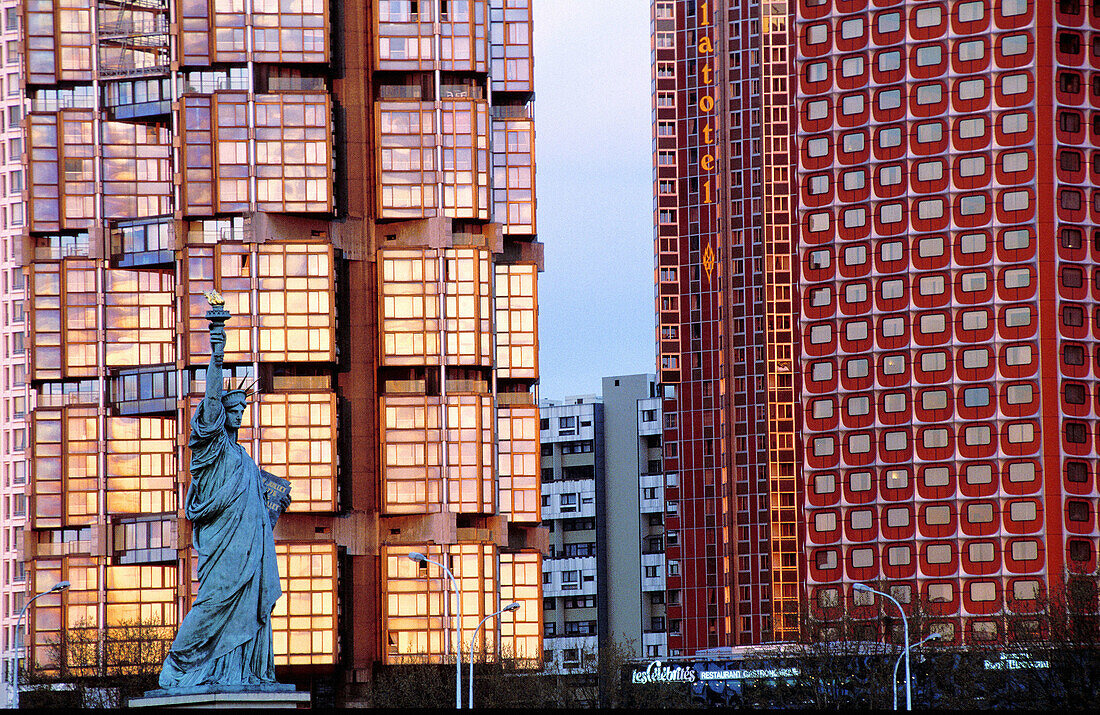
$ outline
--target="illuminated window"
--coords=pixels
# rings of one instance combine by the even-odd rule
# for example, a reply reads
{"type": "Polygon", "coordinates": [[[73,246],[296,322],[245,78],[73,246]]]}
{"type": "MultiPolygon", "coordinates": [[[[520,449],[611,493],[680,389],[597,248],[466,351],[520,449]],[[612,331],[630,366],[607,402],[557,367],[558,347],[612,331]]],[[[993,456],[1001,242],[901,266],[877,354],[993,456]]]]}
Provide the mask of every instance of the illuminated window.
{"type": "MultiPolygon", "coordinates": [[[[1002,131],[1009,134],[1025,132],[1028,130],[1029,122],[1027,113],[1020,112],[1001,115],[1002,131]]],[[[1079,131],[1079,115],[1078,117],[1078,128],[1071,131],[1079,131]]],[[[1063,113],[1059,113],[1059,122],[1063,113]]]]}
{"type": "Polygon", "coordinates": [[[924,512],[924,519],[927,524],[932,525],[945,525],[950,523],[951,510],[949,506],[943,505],[931,505],[926,508],[924,512]]]}
{"type": "Polygon", "coordinates": [[[1005,348],[1005,359],[1007,364],[1013,366],[1030,364],[1031,360],[1031,346],[1026,344],[1020,344],[1016,345],[1011,345],[1005,348]]]}
{"type": "Polygon", "coordinates": [[[886,34],[898,31],[901,25],[901,20],[900,13],[896,12],[888,12],[877,15],[877,27],[879,33],[886,34]]]}
{"type": "Polygon", "coordinates": [[[829,144],[828,138],[824,137],[816,137],[806,141],[806,147],[807,155],[811,157],[821,157],[828,154],[829,144]]]}
{"type": "Polygon", "coordinates": [[[1004,314],[1005,318],[1005,322],[1008,327],[1016,327],[1027,326],[1031,324],[1031,312],[1029,307],[1018,307],[1016,308],[1010,308],[1006,309],[1004,314]]]}
{"type": "MultiPolygon", "coordinates": [[[[858,114],[864,111],[864,97],[861,95],[850,95],[843,98],[841,104],[841,114],[848,115],[858,114]]],[[[848,141],[845,141],[845,151],[854,151],[854,149],[848,149],[848,141]]],[[[862,150],[862,141],[860,147],[862,150]]]]}
{"type": "Polygon", "coordinates": [[[933,295],[938,295],[943,293],[945,289],[945,280],[943,276],[937,275],[921,277],[919,283],[919,293],[924,296],[933,295]]]}
{"type": "Polygon", "coordinates": [[[883,373],[888,375],[901,374],[905,371],[906,360],[904,355],[889,355],[882,358],[882,367],[883,373]]]}
{"type": "Polygon", "coordinates": [[[917,125],[917,141],[923,143],[937,142],[943,139],[943,124],[937,121],[935,122],[926,122],[917,125]]]}
{"type": "Polygon", "coordinates": [[[513,405],[508,409],[498,409],[497,414],[498,490],[499,512],[518,522],[535,522],[539,520],[539,506],[540,484],[538,465],[538,406],[513,405]]]}
{"type": "Polygon", "coordinates": [[[1017,561],[1030,561],[1038,558],[1038,542],[1031,540],[1021,540],[1012,542],[1011,553],[1013,559],[1017,561]]]}
{"type": "Polygon", "coordinates": [[[939,103],[943,97],[943,86],[937,83],[921,85],[916,88],[916,101],[918,105],[926,105],[939,103]]]}
{"type": "MultiPolygon", "coordinates": [[[[272,614],[273,643],[276,665],[333,664],[336,656],[336,548],[334,544],[313,542],[281,542],[276,544],[281,584],[284,595],[277,603],[272,614]]],[[[418,565],[405,557],[414,570],[418,565]]]]}
{"type": "Polygon", "coordinates": [[[887,165],[879,168],[877,176],[880,184],[884,186],[889,186],[901,184],[901,175],[902,177],[901,167],[897,165],[887,165]]]}
{"type": "Polygon", "coordinates": [[[864,21],[862,17],[854,17],[845,20],[840,23],[840,34],[842,39],[853,39],[862,36],[864,32],[864,21]]]}
{"type": "Polygon", "coordinates": [[[891,451],[897,451],[906,449],[908,445],[908,435],[904,432],[893,431],[891,432],[886,432],[884,438],[884,442],[886,450],[891,451]]]}
{"type": "Polygon", "coordinates": [[[1010,404],[1014,405],[1021,404],[1028,404],[1032,402],[1033,398],[1033,392],[1031,384],[1026,384],[1011,385],[1006,388],[1006,401],[1010,404]]]}
{"type": "Polygon", "coordinates": [[[842,176],[845,190],[856,190],[864,188],[866,173],[863,169],[845,171],[842,176]]]}
{"type": "MultiPolygon", "coordinates": [[[[947,544],[932,544],[926,547],[926,557],[928,562],[932,564],[941,563],[949,563],[952,558],[952,547],[947,544]]],[[[952,586],[946,584],[949,592],[952,586]]],[[[932,589],[930,586],[930,597],[932,589]]]]}
{"type": "MultiPolygon", "coordinates": [[[[884,72],[898,70],[900,67],[900,52],[894,50],[881,52],[877,56],[877,63],[879,71],[884,72]]],[[[886,108],[883,104],[882,95],[884,92],[879,94],[880,100],[879,104],[881,108],[886,108]]],[[[893,95],[891,95],[887,102],[893,102],[893,95]]],[[[897,95],[898,102],[900,103],[900,91],[897,95]]],[[[891,93],[894,90],[886,90],[891,93]]]]}
{"type": "Polygon", "coordinates": [[[849,553],[852,566],[856,568],[865,568],[873,566],[874,562],[875,551],[870,548],[854,548],[849,553]]]}
{"type": "Polygon", "coordinates": [[[811,364],[811,379],[814,381],[824,381],[831,380],[833,376],[833,365],[829,362],[817,362],[811,364]]]}
{"type": "Polygon", "coordinates": [[[864,226],[866,223],[866,209],[861,208],[854,208],[846,209],[843,214],[843,222],[845,227],[851,228],[864,226]]]}
{"type": "Polygon", "coordinates": [[[814,100],[806,102],[806,114],[808,119],[813,120],[819,120],[828,117],[829,104],[827,100],[814,100]]]}
{"type": "Polygon", "coordinates": [[[159,417],[108,417],[106,421],[107,437],[107,511],[113,514],[143,514],[173,512],[177,509],[176,488],[176,419],[159,417]]]}
{"type": "Polygon", "coordinates": [[[966,62],[980,60],[985,57],[985,43],[981,40],[972,40],[956,43],[955,50],[960,60],[966,62]]]}
{"type": "Polygon", "coordinates": [[[963,292],[973,292],[985,290],[987,286],[987,275],[983,272],[965,273],[961,276],[961,288],[963,292]]]}
{"type": "Polygon", "coordinates": [[[986,167],[985,156],[974,156],[961,159],[959,163],[959,174],[964,177],[979,176],[985,173],[986,167]]]}
{"type": "Polygon", "coordinates": [[[869,397],[863,396],[852,396],[845,399],[845,411],[850,415],[855,416],[869,414],[870,402],[869,397]]]}
{"type": "Polygon", "coordinates": [[[942,48],[938,45],[919,46],[916,50],[916,64],[920,67],[925,67],[939,64],[942,60],[942,48]]]}
{"type": "MultiPolygon", "coordinates": [[[[877,97],[877,102],[880,110],[887,110],[899,108],[901,105],[901,92],[897,89],[888,89],[879,91],[877,97]]],[[[880,69],[881,67],[882,57],[880,54],[880,69]]]]}
{"type": "Polygon", "coordinates": [[[1027,580],[1021,579],[1013,582],[1013,597],[1019,600],[1033,600],[1037,598],[1040,590],[1040,585],[1038,581],[1029,579],[1027,580]]]}
{"type": "Polygon", "coordinates": [[[925,448],[935,448],[946,447],[948,443],[948,430],[940,428],[926,429],[923,432],[923,444],[925,448]]]}
{"type": "Polygon", "coordinates": [[[864,58],[859,56],[845,58],[841,63],[841,74],[845,77],[852,77],[860,75],[864,72],[864,58]]]}
{"type": "Polygon", "coordinates": [[[818,512],[815,516],[815,522],[814,526],[816,531],[821,532],[828,532],[836,529],[836,515],[832,512],[818,512]]]}
{"type": "Polygon", "coordinates": [[[881,298],[886,299],[892,299],[901,298],[904,293],[904,282],[898,279],[883,280],[879,285],[879,290],[881,298]]]}
{"type": "Polygon", "coordinates": [[[988,311],[984,310],[964,311],[961,315],[961,326],[963,330],[984,330],[988,325],[988,311]]]}
{"type": "Polygon", "coordinates": [[[811,410],[812,414],[815,419],[822,419],[832,417],[834,410],[834,402],[830,399],[813,400],[811,410]]]}
{"type": "Polygon", "coordinates": [[[963,216],[980,215],[986,211],[987,202],[985,194],[974,194],[961,197],[958,204],[959,212],[963,216]]]}
{"type": "Polygon", "coordinates": [[[990,443],[991,435],[990,428],[985,425],[971,425],[963,429],[963,439],[964,443],[970,446],[986,445],[990,443]]]}
{"type": "Polygon", "coordinates": [[[994,558],[994,544],[986,542],[976,542],[970,544],[968,548],[968,552],[970,560],[977,563],[991,562],[994,558]]]}
{"type": "Polygon", "coordinates": [[[1001,196],[1001,202],[1005,210],[1014,211],[1020,211],[1027,210],[1030,206],[1030,198],[1029,193],[1025,190],[1020,190],[1016,191],[1006,191],[1001,196]]]}
{"type": "Polygon", "coordinates": [[[942,20],[942,12],[941,8],[937,6],[927,7],[918,9],[916,13],[916,26],[919,28],[933,27],[940,24],[942,20]]]}
{"type": "Polygon", "coordinates": [[[902,220],[902,206],[899,204],[884,204],[879,207],[879,220],[883,223],[888,224],[897,223],[902,220]]]}
{"type": "Polygon", "coordinates": [[[921,315],[919,323],[920,332],[924,334],[932,334],[945,332],[946,326],[946,318],[944,314],[940,313],[929,314],[921,315]]]}
{"type": "Polygon", "coordinates": [[[821,344],[828,343],[832,338],[832,327],[830,323],[813,325],[810,329],[810,344],[821,344]]]}
{"type": "Polygon", "coordinates": [[[921,394],[922,409],[929,410],[944,409],[947,405],[947,394],[945,390],[926,390],[921,394]]]}
{"type": "Polygon", "coordinates": [[[1002,75],[1001,80],[1001,89],[1004,94],[1009,95],[1021,94],[1027,92],[1028,88],[1029,78],[1027,74],[1023,73],[1002,75]]]}
{"type": "MultiPolygon", "coordinates": [[[[943,179],[943,162],[938,161],[931,161],[921,162],[917,164],[917,172],[918,180],[923,181],[931,181],[943,179]]],[[[942,200],[939,200],[940,208],[940,214],[942,217],[942,200]]],[[[922,218],[929,217],[936,217],[934,214],[927,216],[922,216],[922,218]]],[[[919,206],[924,204],[923,201],[919,206]]]]}

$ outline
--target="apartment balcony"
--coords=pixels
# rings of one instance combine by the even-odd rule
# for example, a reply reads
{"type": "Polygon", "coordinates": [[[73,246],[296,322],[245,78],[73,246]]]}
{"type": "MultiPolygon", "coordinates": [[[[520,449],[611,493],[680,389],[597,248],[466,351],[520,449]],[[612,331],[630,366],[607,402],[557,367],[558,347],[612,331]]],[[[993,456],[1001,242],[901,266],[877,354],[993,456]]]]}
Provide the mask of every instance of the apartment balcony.
{"type": "Polygon", "coordinates": [[[647,514],[662,512],[664,503],[664,476],[658,473],[639,476],[640,502],[640,513],[647,514]]]}
{"type": "Polygon", "coordinates": [[[174,364],[121,369],[114,374],[111,380],[111,404],[117,414],[122,416],[148,414],[175,414],[178,397],[177,375],[174,364]]]}
{"type": "Polygon", "coordinates": [[[643,592],[665,591],[665,577],[666,561],[664,553],[641,554],[641,588],[643,592]]]}
{"type": "Polygon", "coordinates": [[[171,216],[115,223],[110,229],[111,255],[113,263],[119,268],[140,267],[169,267],[174,265],[175,233],[175,223],[171,216]]]}
{"type": "Polygon", "coordinates": [[[590,557],[568,557],[557,559],[548,559],[543,561],[543,570],[544,578],[549,573],[551,581],[543,583],[543,593],[544,597],[596,595],[596,582],[595,577],[597,566],[595,555],[590,557]]]}

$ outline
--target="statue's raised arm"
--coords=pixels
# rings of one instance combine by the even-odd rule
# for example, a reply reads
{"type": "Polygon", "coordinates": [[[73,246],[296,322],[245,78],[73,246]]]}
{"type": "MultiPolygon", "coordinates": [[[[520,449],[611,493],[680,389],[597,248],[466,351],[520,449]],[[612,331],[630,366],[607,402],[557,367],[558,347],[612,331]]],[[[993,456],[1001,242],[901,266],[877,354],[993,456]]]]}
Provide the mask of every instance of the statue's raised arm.
{"type": "Polygon", "coordinates": [[[231,314],[224,308],[224,299],[214,290],[203,292],[211,307],[206,316],[210,323],[209,333],[211,348],[211,356],[207,371],[205,396],[210,399],[220,400],[223,392],[222,380],[223,382],[222,366],[226,341],[225,323],[231,318],[231,314]]]}

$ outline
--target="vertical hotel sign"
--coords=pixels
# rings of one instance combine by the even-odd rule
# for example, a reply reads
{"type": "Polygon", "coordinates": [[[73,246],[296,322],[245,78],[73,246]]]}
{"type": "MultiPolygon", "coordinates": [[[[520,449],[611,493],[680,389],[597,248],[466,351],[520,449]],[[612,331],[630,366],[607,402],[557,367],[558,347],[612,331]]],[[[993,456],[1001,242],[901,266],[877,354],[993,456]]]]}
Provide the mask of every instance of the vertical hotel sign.
{"type": "MultiPolygon", "coordinates": [[[[697,29],[698,38],[697,47],[697,64],[700,74],[700,94],[697,107],[700,115],[698,124],[701,128],[703,146],[700,152],[699,166],[702,192],[701,202],[705,206],[714,203],[718,188],[715,171],[716,160],[712,148],[715,144],[715,125],[714,61],[715,51],[710,32],[711,0],[699,3],[697,16],[700,20],[697,29]]],[[[713,237],[707,240],[702,259],[709,284],[715,264],[715,253],[713,249],[713,237]]]]}

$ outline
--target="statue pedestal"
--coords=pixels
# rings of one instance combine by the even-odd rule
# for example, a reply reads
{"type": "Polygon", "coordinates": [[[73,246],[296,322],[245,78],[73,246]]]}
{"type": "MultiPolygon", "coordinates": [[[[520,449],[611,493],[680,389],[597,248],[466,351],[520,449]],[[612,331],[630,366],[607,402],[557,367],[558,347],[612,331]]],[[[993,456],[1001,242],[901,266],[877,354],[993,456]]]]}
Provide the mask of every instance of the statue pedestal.
{"type": "Polygon", "coordinates": [[[193,687],[168,690],[151,690],[140,697],[131,699],[127,706],[133,708],[198,709],[290,709],[310,707],[310,693],[297,691],[293,684],[271,684],[269,685],[239,686],[235,687],[221,686],[193,687]]]}

